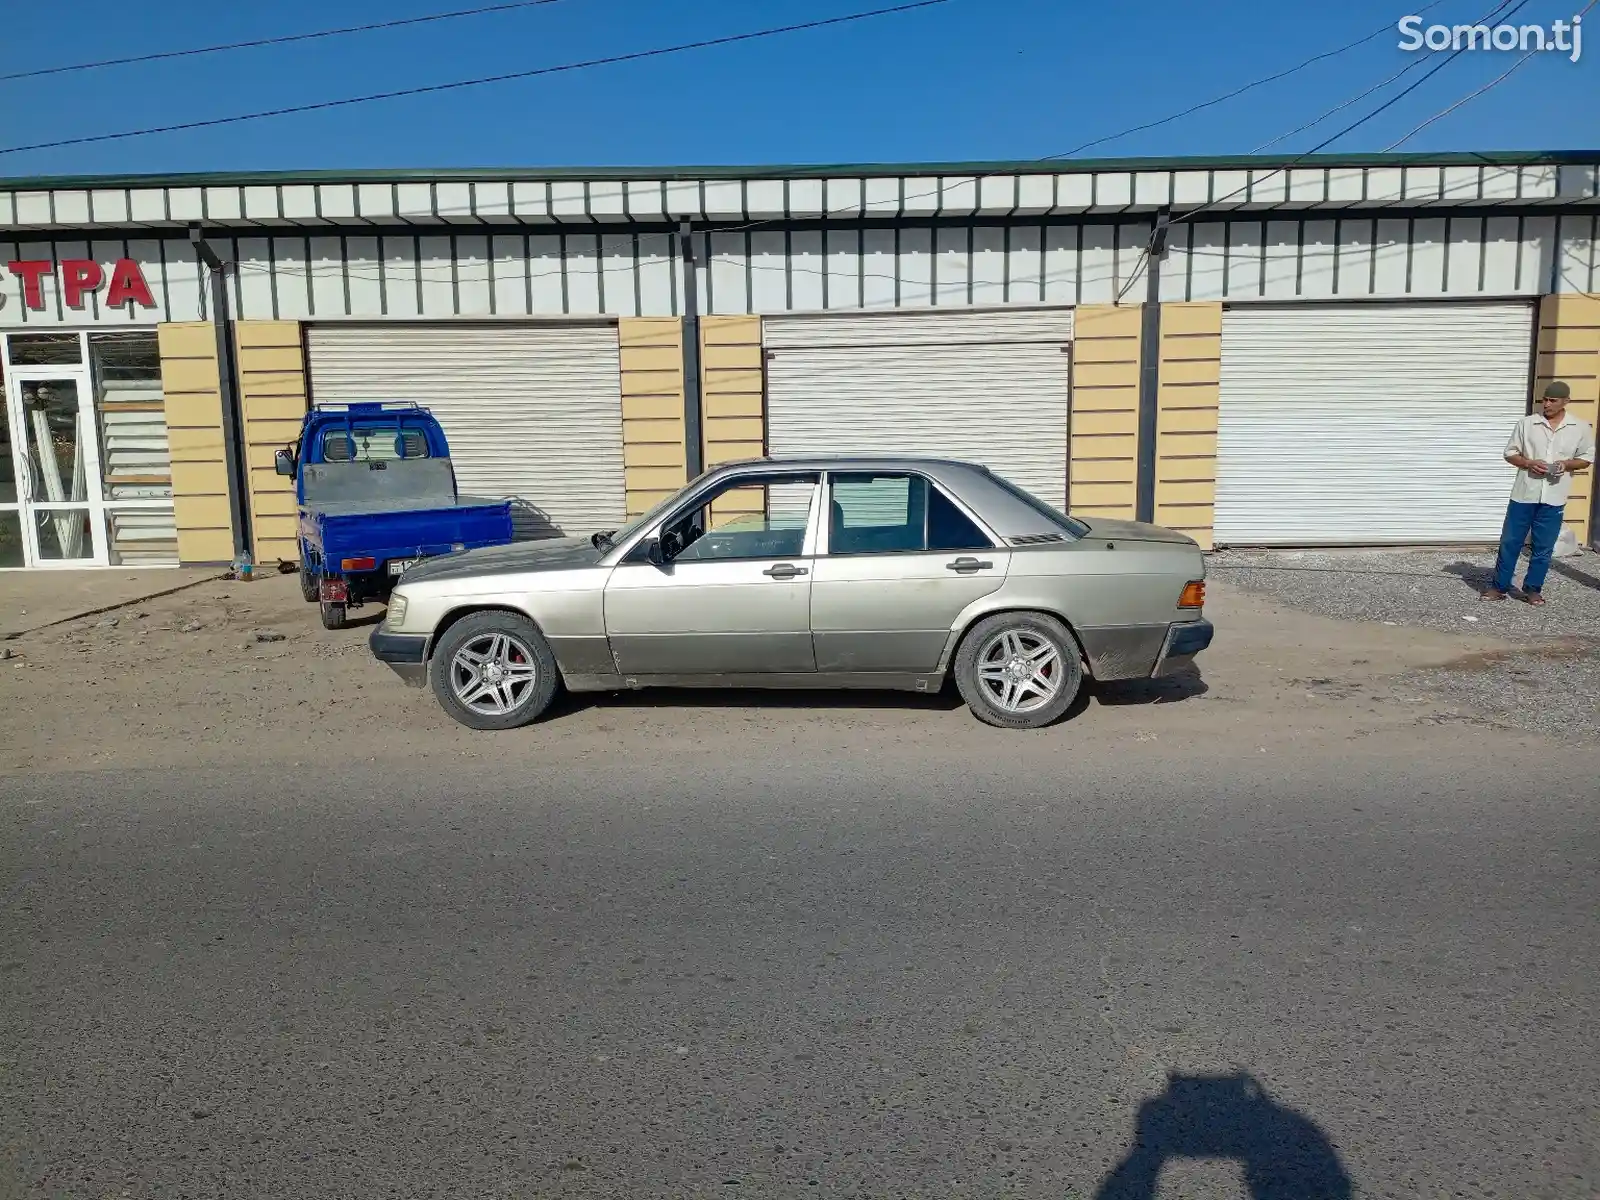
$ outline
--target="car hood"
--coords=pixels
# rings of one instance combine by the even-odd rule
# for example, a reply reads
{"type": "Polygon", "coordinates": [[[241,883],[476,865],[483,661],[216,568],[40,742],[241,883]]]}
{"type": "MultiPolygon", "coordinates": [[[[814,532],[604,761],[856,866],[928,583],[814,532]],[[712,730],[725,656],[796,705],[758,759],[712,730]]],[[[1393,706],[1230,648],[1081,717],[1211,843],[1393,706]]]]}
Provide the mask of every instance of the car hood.
{"type": "Polygon", "coordinates": [[[403,582],[407,583],[470,578],[482,576],[539,572],[587,567],[598,563],[604,552],[594,546],[589,537],[553,539],[463,551],[424,559],[404,573],[403,582]]]}
{"type": "Polygon", "coordinates": [[[1078,516],[1078,520],[1089,527],[1092,537],[1126,541],[1163,543],[1180,545],[1197,546],[1195,540],[1187,535],[1154,524],[1097,517],[1089,518],[1078,516]]]}

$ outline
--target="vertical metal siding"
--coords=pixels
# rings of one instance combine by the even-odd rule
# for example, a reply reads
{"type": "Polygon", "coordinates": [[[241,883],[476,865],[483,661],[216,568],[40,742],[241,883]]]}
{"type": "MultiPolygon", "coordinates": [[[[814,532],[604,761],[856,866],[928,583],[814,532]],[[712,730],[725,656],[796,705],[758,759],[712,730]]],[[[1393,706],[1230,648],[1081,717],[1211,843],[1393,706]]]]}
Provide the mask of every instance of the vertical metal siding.
{"type": "Polygon", "coordinates": [[[518,537],[583,534],[620,525],[625,513],[621,390],[617,331],[611,324],[483,324],[462,322],[448,325],[401,324],[312,326],[307,337],[313,402],[412,401],[431,409],[445,428],[463,493],[515,497],[518,537]]]}
{"type": "Polygon", "coordinates": [[[1500,454],[1513,425],[1525,412],[1534,314],[1531,304],[1486,304],[1242,306],[1224,311],[1216,470],[1215,537],[1218,544],[1357,544],[1493,541],[1499,534],[1512,474],[1500,454]]]}
{"type": "MultiPolygon", "coordinates": [[[[682,292],[671,233],[624,227],[400,231],[353,225],[316,231],[247,233],[214,239],[239,265],[229,284],[239,319],[381,320],[553,316],[672,316],[682,312],[682,292]]],[[[697,237],[702,312],[725,315],[982,307],[1005,304],[1090,304],[1143,298],[1142,250],[1150,231],[1149,221],[1040,221],[1023,217],[1001,223],[897,223],[875,227],[787,228],[780,224],[697,237]]],[[[1482,297],[1600,292],[1600,218],[1591,212],[1514,216],[1403,214],[1304,217],[1280,212],[1255,217],[1223,216],[1175,226],[1163,273],[1162,300],[1307,301],[1316,299],[1482,297]]],[[[159,306],[154,313],[109,312],[94,298],[82,312],[64,312],[52,280],[45,311],[23,310],[20,279],[0,270],[0,323],[10,326],[195,320],[205,316],[202,276],[189,241],[108,230],[75,238],[0,232],[0,256],[61,259],[87,253],[104,264],[126,254],[139,261],[159,306]]]]}

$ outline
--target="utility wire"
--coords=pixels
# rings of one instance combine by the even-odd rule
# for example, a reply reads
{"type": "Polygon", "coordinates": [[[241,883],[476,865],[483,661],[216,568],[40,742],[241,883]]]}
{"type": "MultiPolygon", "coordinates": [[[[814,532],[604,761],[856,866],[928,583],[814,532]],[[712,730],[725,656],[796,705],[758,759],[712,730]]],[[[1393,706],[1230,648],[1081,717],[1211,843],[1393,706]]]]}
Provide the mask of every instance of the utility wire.
{"type": "MultiPolygon", "coordinates": [[[[1185,213],[1171,217],[1167,225],[1168,230],[1240,195],[1261,183],[1283,173],[1371,120],[1421,86],[1467,49],[1464,45],[1447,56],[1417,80],[1357,120],[1313,147],[1257,179],[1250,179],[1239,188],[1185,213]]],[[[1115,302],[1120,304],[1145,268],[1154,250],[1156,233],[1153,229],[1151,236],[1123,287],[1119,290],[1115,302]]],[[[1529,0],[1522,0],[1506,12],[1510,0],[1501,0],[1498,4],[1481,18],[1479,23],[1508,19],[1526,6],[1529,0]]],[[[1346,101],[1323,113],[1301,128],[1310,128],[1355,101],[1346,101]]],[[[1410,65],[1354,99],[1358,100],[1397,79],[1410,69],[1410,65]]]]}
{"type": "MultiPolygon", "coordinates": [[[[1073,158],[1087,150],[1134,134],[1163,126],[1293,75],[1319,62],[1344,54],[1394,30],[1397,25],[1392,21],[1361,37],[1338,47],[1309,57],[1294,65],[1231,90],[1223,94],[1160,118],[1093,139],[1065,151],[1043,156],[1030,162],[1044,163],[1073,158]]],[[[721,233],[740,232],[781,222],[786,219],[774,217],[735,225],[698,230],[697,233],[721,233]]],[[[975,189],[980,180],[1012,172],[1008,169],[961,177],[960,187],[971,186],[975,189]]],[[[943,187],[931,191],[904,197],[901,207],[912,202],[941,196],[943,187]]],[[[1415,11],[1419,16],[1439,6],[1446,0],[1433,0],[1415,11]]],[[[1502,0],[1502,7],[1510,0],[1502,0]]]]}
{"type": "MultiPolygon", "coordinates": [[[[1232,199],[1265,181],[1285,172],[1373,119],[1427,82],[1467,50],[1468,46],[1462,46],[1446,56],[1422,76],[1355,121],[1306,151],[1257,179],[1249,180],[1238,189],[1187,212],[1172,217],[1168,227],[1193,220],[1196,216],[1232,199]]],[[[1521,0],[1506,12],[1507,0],[1503,1],[1477,23],[1509,19],[1528,4],[1530,0],[1521,0]]]]}
{"type": "MultiPolygon", "coordinates": [[[[1061,154],[1047,156],[1046,161],[1074,156],[1088,149],[1137,133],[1154,129],[1238,97],[1267,84],[1289,77],[1308,67],[1360,47],[1395,29],[1395,22],[1389,22],[1365,36],[1334,49],[1313,56],[1291,67],[1249,83],[1209,100],[1191,106],[1181,111],[1159,119],[1092,140],[1061,154]]],[[[1419,16],[1442,4],[1445,0],[1434,0],[1415,11],[1419,16]]]]}
{"type": "MultiPolygon", "coordinates": [[[[1384,148],[1384,152],[1392,151],[1408,141],[1421,131],[1499,85],[1541,51],[1537,48],[1528,51],[1503,73],[1490,81],[1414,127],[1394,142],[1384,148]]],[[[1595,5],[1597,0],[1590,0],[1578,17],[1585,16],[1595,5]]]]}
{"type": "Polygon", "coordinates": [[[1256,154],[1313,128],[1337,113],[1357,103],[1401,78],[1421,64],[1424,60],[1419,57],[1413,59],[1398,71],[1347,100],[1297,128],[1275,137],[1253,149],[1251,153],[1256,154]]]}
{"type": "Polygon", "coordinates": [[[575,71],[757,40],[940,6],[952,0],[912,0],[907,3],[789,25],[552,66],[320,102],[113,133],[86,136],[0,148],[0,155],[127,139],[365,104],[385,100],[443,92],[575,71]]]}
{"type": "Polygon", "coordinates": [[[504,3],[365,24],[186,49],[160,52],[24,71],[0,76],[3,82],[112,67],[219,53],[243,49],[265,47],[437,22],[461,18],[549,5],[560,0],[512,0],[504,3]]]}

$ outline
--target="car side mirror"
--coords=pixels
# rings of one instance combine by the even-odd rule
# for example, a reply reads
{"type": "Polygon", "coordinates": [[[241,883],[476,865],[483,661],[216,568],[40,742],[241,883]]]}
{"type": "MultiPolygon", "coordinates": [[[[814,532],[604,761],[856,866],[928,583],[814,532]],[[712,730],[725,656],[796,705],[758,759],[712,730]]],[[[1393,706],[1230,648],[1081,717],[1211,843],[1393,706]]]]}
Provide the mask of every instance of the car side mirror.
{"type": "Polygon", "coordinates": [[[669,562],[683,552],[684,546],[681,536],[675,532],[669,531],[663,533],[655,543],[655,552],[658,561],[664,564],[669,562]]]}
{"type": "Polygon", "coordinates": [[[278,476],[293,477],[295,473],[295,461],[293,455],[286,449],[278,449],[275,454],[275,469],[278,476]]]}

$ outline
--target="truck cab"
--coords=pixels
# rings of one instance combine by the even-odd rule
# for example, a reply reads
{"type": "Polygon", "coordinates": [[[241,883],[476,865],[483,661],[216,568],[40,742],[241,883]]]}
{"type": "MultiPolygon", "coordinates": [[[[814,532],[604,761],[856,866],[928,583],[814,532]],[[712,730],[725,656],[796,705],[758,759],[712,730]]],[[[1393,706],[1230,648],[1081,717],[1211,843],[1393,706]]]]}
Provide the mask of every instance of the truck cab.
{"type": "Polygon", "coordinates": [[[298,514],[301,588],[305,600],[319,604],[323,625],[331,630],[344,627],[349,610],[383,600],[408,567],[423,558],[512,542],[511,500],[460,495],[444,429],[428,409],[411,403],[361,403],[346,405],[317,405],[306,414],[297,441],[275,453],[276,473],[294,480],[298,514]]]}

